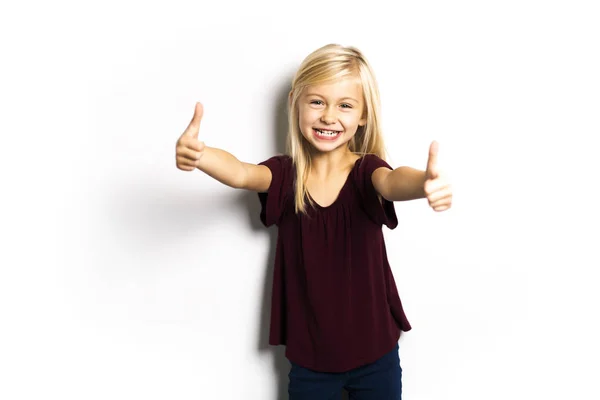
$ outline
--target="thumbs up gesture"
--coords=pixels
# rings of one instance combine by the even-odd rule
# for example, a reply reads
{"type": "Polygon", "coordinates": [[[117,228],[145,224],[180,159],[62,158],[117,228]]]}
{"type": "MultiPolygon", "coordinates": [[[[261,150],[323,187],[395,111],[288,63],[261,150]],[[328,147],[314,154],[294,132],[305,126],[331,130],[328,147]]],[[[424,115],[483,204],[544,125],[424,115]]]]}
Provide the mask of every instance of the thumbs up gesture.
{"type": "Polygon", "coordinates": [[[195,111],[192,119],[188,126],[176,143],[176,164],[178,169],[186,171],[193,171],[197,166],[197,164],[203,154],[205,146],[204,143],[198,140],[200,125],[203,114],[203,107],[201,103],[197,102],[195,107],[195,111]]]}
{"type": "Polygon", "coordinates": [[[434,211],[443,211],[450,208],[452,200],[452,188],[446,176],[440,169],[438,165],[438,149],[439,145],[435,140],[430,144],[429,156],[425,173],[426,176],[424,186],[425,196],[434,211]]]}

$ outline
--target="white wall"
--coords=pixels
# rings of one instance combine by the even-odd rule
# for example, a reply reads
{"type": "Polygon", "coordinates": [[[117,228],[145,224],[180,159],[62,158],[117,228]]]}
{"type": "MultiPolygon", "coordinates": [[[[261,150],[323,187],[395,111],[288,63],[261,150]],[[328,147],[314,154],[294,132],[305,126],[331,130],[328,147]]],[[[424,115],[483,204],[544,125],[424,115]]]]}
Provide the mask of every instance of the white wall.
{"type": "Polygon", "coordinates": [[[209,145],[224,148],[248,162],[259,162],[282,150],[285,131],[284,99],[294,70],[309,52],[332,41],[363,49],[375,69],[382,93],[384,127],[392,165],[424,168],[431,139],[440,141],[440,157],[454,181],[454,208],[438,215],[423,201],[395,204],[401,225],[394,231],[385,230],[390,260],[413,330],[402,337],[400,347],[405,399],[598,399],[598,339],[598,181],[597,139],[600,133],[600,35],[598,6],[592,1],[520,1],[336,2],[132,2],[40,2],[2,7],[0,29],[2,46],[1,81],[2,244],[0,278],[0,399],[286,399],[288,365],[282,350],[267,345],[275,230],[260,227],[257,195],[226,188],[199,172],[185,173],[175,168],[174,145],[192,116],[196,100],[206,107],[200,135],[209,145]]]}

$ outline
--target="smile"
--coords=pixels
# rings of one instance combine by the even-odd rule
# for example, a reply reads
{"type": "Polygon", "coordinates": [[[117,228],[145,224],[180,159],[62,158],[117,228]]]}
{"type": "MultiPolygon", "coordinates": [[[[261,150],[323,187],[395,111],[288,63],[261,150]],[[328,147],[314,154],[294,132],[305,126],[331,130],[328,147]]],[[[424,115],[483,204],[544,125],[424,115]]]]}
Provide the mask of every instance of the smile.
{"type": "Polygon", "coordinates": [[[323,140],[333,140],[335,139],[342,134],[342,131],[326,130],[317,129],[313,128],[313,132],[316,137],[323,140]]]}

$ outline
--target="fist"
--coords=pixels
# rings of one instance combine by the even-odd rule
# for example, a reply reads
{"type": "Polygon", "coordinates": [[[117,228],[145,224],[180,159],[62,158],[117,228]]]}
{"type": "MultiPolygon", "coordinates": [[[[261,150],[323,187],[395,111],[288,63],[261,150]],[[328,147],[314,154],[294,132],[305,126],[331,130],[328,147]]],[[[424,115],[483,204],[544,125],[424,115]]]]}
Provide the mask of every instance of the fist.
{"type": "Polygon", "coordinates": [[[188,126],[176,143],[176,165],[178,169],[186,171],[193,171],[197,166],[197,164],[202,156],[205,147],[204,143],[198,140],[200,124],[203,114],[203,106],[200,102],[196,103],[194,114],[192,119],[188,126]]]}
{"type": "Polygon", "coordinates": [[[434,211],[444,211],[451,207],[452,197],[452,189],[449,181],[445,174],[440,169],[438,165],[438,143],[434,140],[430,146],[426,172],[426,179],[424,185],[425,196],[434,211]]]}

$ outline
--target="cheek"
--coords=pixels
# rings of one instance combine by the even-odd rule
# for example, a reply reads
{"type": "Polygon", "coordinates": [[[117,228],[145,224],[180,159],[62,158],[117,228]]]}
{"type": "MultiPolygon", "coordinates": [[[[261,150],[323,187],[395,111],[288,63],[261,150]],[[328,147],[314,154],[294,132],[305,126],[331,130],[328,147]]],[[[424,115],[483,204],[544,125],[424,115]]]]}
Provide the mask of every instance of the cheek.
{"type": "Polygon", "coordinates": [[[305,116],[303,119],[302,115],[299,119],[298,127],[303,135],[305,135],[306,132],[304,132],[308,129],[307,126],[309,126],[308,121],[307,123],[305,116]]]}
{"type": "Polygon", "coordinates": [[[344,115],[340,118],[344,125],[349,127],[352,126],[357,126],[360,121],[359,115],[354,113],[350,114],[348,114],[344,115]]]}
{"type": "Polygon", "coordinates": [[[305,132],[310,129],[312,125],[312,121],[310,119],[310,114],[305,111],[307,110],[302,111],[301,109],[298,116],[298,128],[300,129],[300,133],[304,136],[305,136],[309,133],[305,132]]]}
{"type": "Polygon", "coordinates": [[[305,108],[300,110],[299,117],[300,122],[308,123],[312,124],[317,116],[318,112],[315,112],[315,110],[307,109],[309,108],[305,108]]]}

